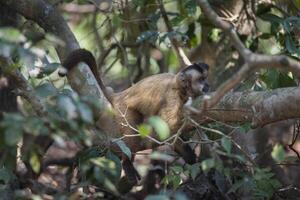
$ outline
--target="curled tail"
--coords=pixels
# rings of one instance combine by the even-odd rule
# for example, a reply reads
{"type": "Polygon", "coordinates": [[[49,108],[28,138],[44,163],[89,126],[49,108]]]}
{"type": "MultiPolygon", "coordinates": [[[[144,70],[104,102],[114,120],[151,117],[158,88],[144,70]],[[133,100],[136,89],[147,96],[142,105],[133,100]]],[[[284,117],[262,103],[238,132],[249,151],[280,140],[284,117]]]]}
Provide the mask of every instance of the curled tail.
{"type": "Polygon", "coordinates": [[[96,79],[101,89],[108,100],[112,103],[110,94],[109,96],[106,89],[106,88],[103,83],[99,74],[95,58],[91,52],[85,49],[79,49],[75,50],[69,54],[62,64],[62,66],[67,70],[59,70],[58,74],[61,76],[65,76],[67,73],[67,72],[71,70],[75,67],[81,62],[83,62],[88,65],[96,79]]]}

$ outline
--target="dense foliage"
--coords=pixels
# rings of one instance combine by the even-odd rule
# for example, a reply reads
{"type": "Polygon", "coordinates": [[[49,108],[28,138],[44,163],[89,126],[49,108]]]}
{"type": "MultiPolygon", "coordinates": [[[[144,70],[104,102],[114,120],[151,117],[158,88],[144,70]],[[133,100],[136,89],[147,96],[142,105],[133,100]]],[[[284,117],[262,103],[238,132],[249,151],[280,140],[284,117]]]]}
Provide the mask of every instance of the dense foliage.
{"type": "MultiPolygon", "coordinates": [[[[5,18],[1,19],[0,36],[0,54],[10,62],[3,62],[0,58],[0,93],[2,85],[1,78],[16,70],[20,71],[28,84],[44,106],[43,114],[37,113],[36,109],[29,99],[25,99],[17,85],[11,92],[21,96],[18,102],[18,112],[4,112],[0,124],[0,198],[9,198],[11,187],[15,198],[28,199],[60,198],[58,199],[120,198],[122,194],[126,194],[123,198],[132,198],[144,190],[146,199],[191,199],[194,193],[185,188],[194,187],[191,182],[204,185],[201,189],[211,191],[210,196],[202,198],[217,198],[212,191],[221,198],[232,199],[261,199],[284,198],[288,190],[286,183],[278,179],[278,172],[268,164],[256,161],[266,154],[272,159],[273,165],[296,161],[296,155],[286,148],[287,140],[273,140],[271,147],[266,144],[264,151],[249,152],[241,143],[248,143],[235,137],[236,134],[247,135],[250,130],[250,124],[227,124],[217,121],[207,124],[197,124],[189,142],[198,152],[198,162],[192,165],[184,164],[176,155],[154,150],[136,163],[138,170],[145,179],[145,183],[136,186],[129,192],[128,184],[122,175],[121,160],[109,150],[95,144],[95,125],[97,118],[94,111],[101,108],[101,102],[93,96],[81,96],[69,86],[66,78],[61,78],[56,74],[60,64],[54,49],[65,44],[56,36],[46,32],[33,22],[18,15],[11,22],[5,18]],[[163,163],[162,168],[166,175],[153,184],[153,191],[147,190],[146,176],[154,168],[148,161],[153,160],[163,163]],[[40,145],[52,139],[55,144],[40,145]],[[199,146],[204,146],[204,150],[199,150],[199,146]],[[60,155],[62,151],[71,153],[60,155]],[[205,176],[209,181],[201,181],[205,176]],[[31,188],[30,193],[25,188],[31,188]]],[[[176,47],[183,48],[192,61],[203,60],[211,65],[210,84],[213,91],[237,70],[243,62],[222,30],[214,27],[206,18],[195,0],[161,1],[148,0],[116,1],[64,0],[52,4],[64,15],[81,46],[92,51],[96,57],[102,73],[102,78],[118,92],[151,74],[178,71],[182,63],[176,51],[176,47]]],[[[216,12],[234,26],[244,44],[254,52],[276,55],[285,54],[298,60],[300,55],[299,45],[300,29],[300,1],[287,2],[283,1],[221,1],[222,3],[211,1],[216,12]]],[[[274,69],[261,69],[242,83],[234,91],[263,91],[283,87],[297,86],[298,78],[290,72],[274,69]]],[[[170,136],[166,123],[157,117],[153,116],[137,128],[141,137],[148,137],[152,129],[158,134],[160,141],[164,141],[170,136]]],[[[132,152],[121,139],[113,140],[126,155],[130,156],[132,152]]],[[[299,187],[299,183],[291,182],[292,187],[299,187]]],[[[15,16],[16,12],[12,11],[4,14],[15,16]]],[[[289,171],[288,166],[285,170],[292,174],[298,171],[289,171]]],[[[281,139],[283,135],[292,131],[281,132],[281,139]]],[[[6,8],[0,1],[1,10],[6,8]]]]}

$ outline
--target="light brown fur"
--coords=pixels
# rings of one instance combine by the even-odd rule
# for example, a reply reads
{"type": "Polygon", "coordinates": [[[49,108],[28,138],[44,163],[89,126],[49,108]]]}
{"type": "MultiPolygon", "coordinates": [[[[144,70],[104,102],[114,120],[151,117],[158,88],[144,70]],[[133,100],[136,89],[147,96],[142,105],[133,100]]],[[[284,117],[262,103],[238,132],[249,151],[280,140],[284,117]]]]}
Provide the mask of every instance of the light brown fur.
{"type": "MultiPolygon", "coordinates": [[[[137,134],[131,128],[121,125],[128,123],[134,127],[139,124],[144,122],[148,117],[156,115],[166,122],[169,126],[171,133],[176,132],[181,125],[182,117],[182,107],[184,103],[182,98],[180,98],[180,93],[176,81],[176,77],[174,74],[166,73],[151,76],[142,80],[131,87],[119,93],[113,94],[113,103],[114,107],[118,113],[117,116],[117,120],[120,125],[120,132],[124,135],[137,134]],[[121,114],[127,114],[124,116],[121,114]]],[[[130,138],[126,139],[126,143],[130,148],[134,152],[150,147],[138,137],[136,138],[130,138]]],[[[142,139],[146,141],[150,139],[142,139]]]]}
{"type": "MultiPolygon", "coordinates": [[[[208,87],[206,82],[208,66],[204,63],[193,64],[175,75],[170,73],[159,74],[147,77],[129,88],[119,93],[108,92],[105,87],[98,73],[95,58],[89,51],[82,49],[78,49],[70,54],[62,65],[69,70],[76,66],[80,62],[84,62],[89,65],[95,76],[101,88],[116,110],[116,120],[119,125],[119,130],[122,135],[128,135],[137,134],[133,129],[150,117],[154,115],[158,116],[168,124],[171,134],[175,134],[182,124],[183,112],[183,105],[189,97],[195,98],[207,91],[208,87]]],[[[140,137],[125,137],[124,141],[133,153],[148,148],[152,148],[154,144],[147,138],[143,139],[140,137]]],[[[130,179],[136,179],[138,175],[131,163],[125,155],[113,144],[111,148],[123,159],[123,168],[125,162],[125,170],[130,179]]],[[[187,145],[178,140],[174,149],[182,155],[186,162],[191,163],[195,162],[195,158],[191,149],[187,148],[187,145]]],[[[150,136],[155,137],[155,133],[150,136]]],[[[66,75],[62,73],[60,75],[66,75]]]]}

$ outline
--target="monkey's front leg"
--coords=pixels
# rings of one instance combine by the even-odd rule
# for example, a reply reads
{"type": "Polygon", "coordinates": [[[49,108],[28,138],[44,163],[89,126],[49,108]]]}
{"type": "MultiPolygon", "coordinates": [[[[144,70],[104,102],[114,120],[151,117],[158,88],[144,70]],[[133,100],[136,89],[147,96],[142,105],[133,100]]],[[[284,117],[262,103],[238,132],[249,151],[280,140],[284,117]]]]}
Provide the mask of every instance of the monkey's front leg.
{"type": "MultiPolygon", "coordinates": [[[[180,100],[176,99],[171,99],[169,100],[173,102],[169,102],[166,104],[171,106],[164,107],[160,112],[159,115],[168,125],[172,134],[176,134],[182,125],[182,105],[180,104],[180,100]]],[[[186,163],[191,164],[195,163],[196,161],[196,155],[194,151],[190,146],[190,145],[183,142],[182,137],[177,139],[174,145],[174,149],[178,154],[182,156],[186,163]]]]}

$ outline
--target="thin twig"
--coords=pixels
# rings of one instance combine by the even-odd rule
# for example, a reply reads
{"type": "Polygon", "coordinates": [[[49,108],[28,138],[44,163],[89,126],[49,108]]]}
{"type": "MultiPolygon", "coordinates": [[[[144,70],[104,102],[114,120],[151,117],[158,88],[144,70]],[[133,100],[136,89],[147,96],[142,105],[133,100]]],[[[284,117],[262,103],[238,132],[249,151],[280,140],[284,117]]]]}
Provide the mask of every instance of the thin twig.
{"type": "Polygon", "coordinates": [[[256,165],[255,163],[251,157],[240,145],[229,136],[225,134],[218,130],[214,129],[213,129],[206,127],[200,125],[192,119],[189,120],[196,126],[204,130],[212,132],[227,138],[239,149],[251,164],[256,165]]]}
{"type": "MultiPolygon", "coordinates": [[[[172,45],[179,59],[181,64],[185,66],[188,66],[192,64],[191,62],[185,54],[182,48],[181,48],[176,40],[177,39],[170,38],[172,45]]],[[[163,3],[162,0],[158,0],[159,5],[162,16],[167,28],[167,31],[170,33],[174,31],[169,20],[163,3]]]]}

